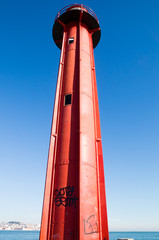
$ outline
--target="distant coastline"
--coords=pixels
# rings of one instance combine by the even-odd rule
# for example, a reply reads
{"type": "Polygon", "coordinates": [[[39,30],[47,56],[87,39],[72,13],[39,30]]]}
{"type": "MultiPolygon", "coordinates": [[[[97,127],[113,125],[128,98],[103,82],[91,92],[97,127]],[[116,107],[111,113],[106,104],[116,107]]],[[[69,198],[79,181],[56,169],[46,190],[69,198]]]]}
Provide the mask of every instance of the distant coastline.
{"type": "Polygon", "coordinates": [[[11,221],[7,222],[1,222],[0,225],[0,231],[5,231],[5,230],[9,231],[7,230],[12,231],[39,231],[40,229],[40,224],[31,224],[15,221],[11,221]]]}

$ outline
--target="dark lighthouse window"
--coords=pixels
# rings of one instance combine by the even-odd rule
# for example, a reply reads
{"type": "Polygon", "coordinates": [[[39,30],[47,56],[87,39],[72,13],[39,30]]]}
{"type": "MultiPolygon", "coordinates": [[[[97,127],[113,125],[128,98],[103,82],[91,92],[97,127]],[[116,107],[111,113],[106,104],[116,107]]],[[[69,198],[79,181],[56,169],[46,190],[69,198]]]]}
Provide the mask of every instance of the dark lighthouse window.
{"type": "Polygon", "coordinates": [[[71,101],[72,95],[70,94],[66,95],[65,96],[65,100],[64,105],[70,105],[71,103],[71,101]]]}
{"type": "Polygon", "coordinates": [[[73,38],[69,38],[68,43],[70,44],[74,42],[74,36],[73,38]]]}

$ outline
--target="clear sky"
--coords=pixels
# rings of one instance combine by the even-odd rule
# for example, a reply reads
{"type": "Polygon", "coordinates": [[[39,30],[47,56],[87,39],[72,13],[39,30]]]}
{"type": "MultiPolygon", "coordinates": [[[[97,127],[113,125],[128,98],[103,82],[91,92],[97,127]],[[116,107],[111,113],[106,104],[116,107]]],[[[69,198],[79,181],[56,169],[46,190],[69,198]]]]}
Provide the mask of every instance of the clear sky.
{"type": "MultiPolygon", "coordinates": [[[[82,2],[94,10],[99,19],[102,34],[99,44],[95,50],[95,59],[100,111],[105,171],[109,230],[159,230],[159,0],[153,0],[102,0],[95,1],[87,0],[82,2]]],[[[52,115],[60,52],[52,40],[52,27],[55,16],[60,9],[69,4],[74,3],[69,1],[15,0],[1,1],[0,14],[0,221],[18,220],[33,223],[40,223],[50,134],[52,115]]]]}

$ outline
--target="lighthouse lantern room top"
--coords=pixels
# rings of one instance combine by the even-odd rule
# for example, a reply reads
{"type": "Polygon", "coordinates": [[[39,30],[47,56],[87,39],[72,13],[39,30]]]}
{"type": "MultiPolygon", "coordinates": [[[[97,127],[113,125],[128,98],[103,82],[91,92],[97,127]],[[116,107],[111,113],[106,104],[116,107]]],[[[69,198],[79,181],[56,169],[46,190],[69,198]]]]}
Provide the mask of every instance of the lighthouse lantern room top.
{"type": "Polygon", "coordinates": [[[53,38],[57,46],[61,49],[62,45],[62,40],[63,36],[64,26],[70,22],[76,21],[80,21],[79,20],[81,16],[81,22],[85,24],[89,29],[91,31],[93,31],[92,37],[93,43],[93,48],[95,48],[100,40],[101,32],[98,19],[96,15],[93,10],[86,6],[82,4],[73,4],[69,5],[60,10],[56,16],[55,21],[52,32],[53,38]]]}

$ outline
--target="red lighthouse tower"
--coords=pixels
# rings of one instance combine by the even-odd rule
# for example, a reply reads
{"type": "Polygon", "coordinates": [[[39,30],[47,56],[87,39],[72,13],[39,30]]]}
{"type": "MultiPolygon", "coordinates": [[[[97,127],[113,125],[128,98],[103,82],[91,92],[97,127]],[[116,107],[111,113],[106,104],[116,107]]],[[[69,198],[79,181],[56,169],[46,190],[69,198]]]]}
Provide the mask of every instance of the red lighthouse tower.
{"type": "Polygon", "coordinates": [[[61,49],[61,53],[54,108],[50,141],[44,198],[41,225],[40,240],[109,240],[107,217],[103,160],[99,113],[94,61],[93,50],[99,42],[101,33],[98,20],[94,12],[89,8],[83,5],[75,4],[63,8],[56,16],[53,28],[53,38],[57,46],[61,49]]]}

